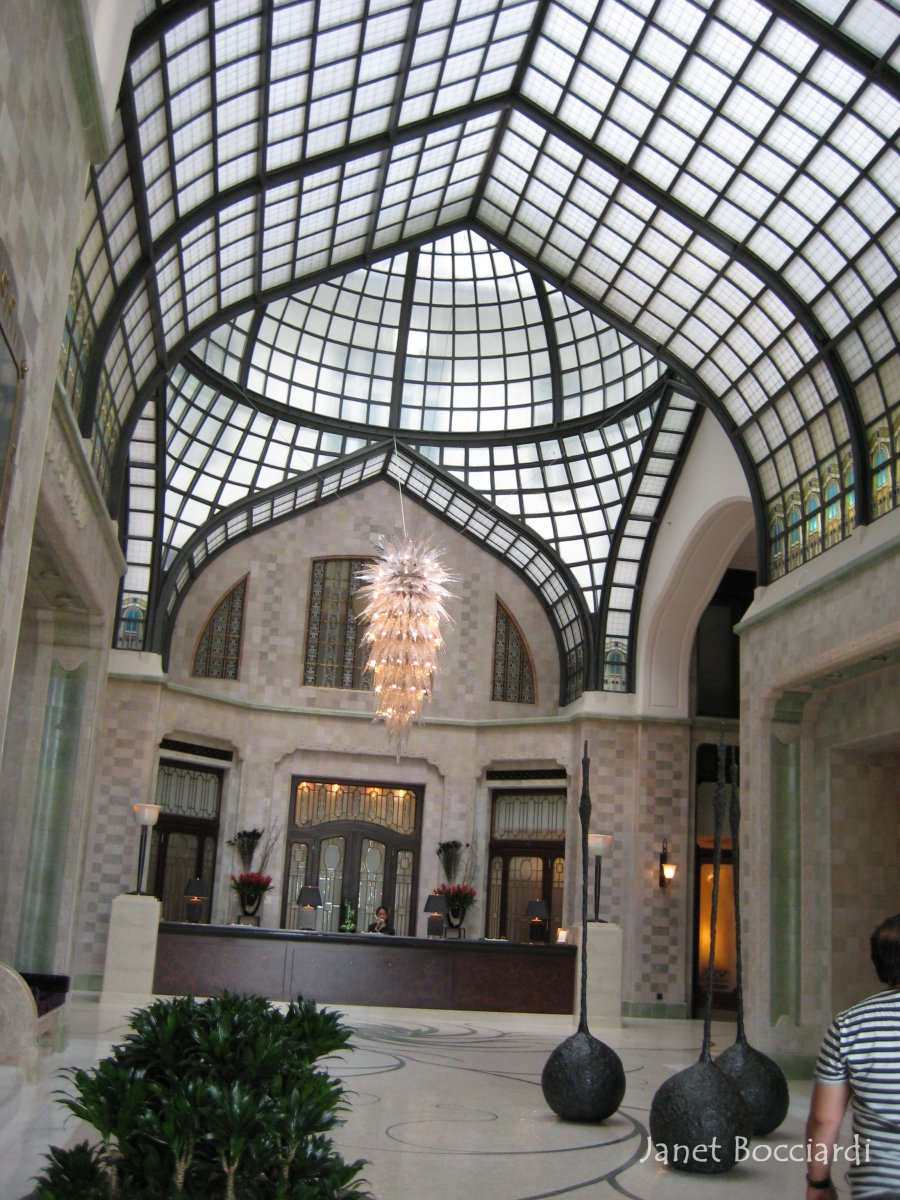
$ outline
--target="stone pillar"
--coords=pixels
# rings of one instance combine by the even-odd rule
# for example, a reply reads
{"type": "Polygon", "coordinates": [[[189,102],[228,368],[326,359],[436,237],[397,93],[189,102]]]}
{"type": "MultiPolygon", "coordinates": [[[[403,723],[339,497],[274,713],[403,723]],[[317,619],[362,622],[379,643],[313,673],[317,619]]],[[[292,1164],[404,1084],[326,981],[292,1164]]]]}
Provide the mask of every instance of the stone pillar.
{"type": "MultiPolygon", "coordinates": [[[[588,921],[587,926],[587,1017],[590,1030],[622,1028],[622,978],[623,936],[621,927],[615,923],[588,921]]],[[[577,1027],[580,1018],[581,929],[577,926],[574,931],[578,936],[578,953],[575,970],[576,990],[573,1021],[577,1027]]]]}
{"type": "Polygon", "coordinates": [[[770,1022],[773,1026],[786,1016],[798,1027],[801,1022],[801,877],[802,865],[801,842],[801,755],[800,726],[809,693],[785,692],[776,704],[771,731],[770,905],[770,1022]]]}
{"type": "Polygon", "coordinates": [[[47,973],[54,973],[57,930],[77,765],[87,667],[84,663],[67,672],[55,658],[51,666],[40,753],[36,791],[25,877],[16,959],[18,970],[47,973]]]}
{"type": "Polygon", "coordinates": [[[148,1003],[152,996],[159,923],[161,916],[161,903],[153,896],[122,894],[113,900],[107,944],[101,1003],[125,1005],[148,1003]]]}

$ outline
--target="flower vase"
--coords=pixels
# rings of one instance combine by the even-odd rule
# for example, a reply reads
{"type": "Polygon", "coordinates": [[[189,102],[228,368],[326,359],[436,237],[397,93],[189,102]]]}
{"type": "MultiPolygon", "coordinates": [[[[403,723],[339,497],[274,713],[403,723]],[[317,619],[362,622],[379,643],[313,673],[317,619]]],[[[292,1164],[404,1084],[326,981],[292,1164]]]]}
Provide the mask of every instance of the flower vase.
{"type": "Polygon", "coordinates": [[[259,895],[249,898],[239,893],[240,914],[237,918],[236,924],[256,927],[260,927],[260,912],[263,896],[259,895]]]}
{"type": "Polygon", "coordinates": [[[458,929],[462,924],[466,913],[457,906],[448,907],[447,914],[447,921],[450,928],[458,929]]]}

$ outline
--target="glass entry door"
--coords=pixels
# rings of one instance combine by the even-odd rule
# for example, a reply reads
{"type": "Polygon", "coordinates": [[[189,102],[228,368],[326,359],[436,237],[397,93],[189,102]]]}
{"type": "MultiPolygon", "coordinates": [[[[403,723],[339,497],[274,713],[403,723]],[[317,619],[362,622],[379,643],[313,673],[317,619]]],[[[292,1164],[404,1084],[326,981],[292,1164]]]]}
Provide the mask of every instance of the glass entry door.
{"type": "Polygon", "coordinates": [[[553,942],[561,925],[565,867],[564,848],[567,796],[565,791],[497,791],[493,793],[486,928],[486,938],[521,943],[531,940],[530,922],[524,917],[529,900],[544,900],[551,919],[545,931],[547,941],[553,942]]]}
{"type": "Polygon", "coordinates": [[[208,884],[209,898],[202,903],[201,922],[208,923],[210,918],[217,844],[222,777],[221,772],[185,766],[177,763],[161,761],[158,772],[156,802],[162,808],[157,824],[152,828],[146,889],[163,902],[162,919],[169,921],[185,921],[187,917],[187,902],[184,896],[184,888],[191,879],[202,879],[208,884]]]}
{"type": "Polygon", "coordinates": [[[524,915],[530,900],[545,900],[550,916],[549,927],[546,932],[546,941],[553,942],[561,925],[565,867],[564,848],[561,844],[551,848],[545,846],[502,848],[492,845],[490,862],[486,935],[490,939],[502,939],[518,943],[530,942],[530,923],[524,915]]]}
{"type": "Polygon", "coordinates": [[[379,906],[386,906],[397,936],[414,936],[416,924],[414,900],[419,846],[418,815],[421,805],[420,789],[309,780],[293,780],[288,833],[286,887],[282,923],[284,928],[301,929],[299,891],[305,885],[318,886],[323,903],[316,915],[316,929],[321,932],[340,932],[346,903],[351,903],[356,932],[366,932],[379,906]]]}

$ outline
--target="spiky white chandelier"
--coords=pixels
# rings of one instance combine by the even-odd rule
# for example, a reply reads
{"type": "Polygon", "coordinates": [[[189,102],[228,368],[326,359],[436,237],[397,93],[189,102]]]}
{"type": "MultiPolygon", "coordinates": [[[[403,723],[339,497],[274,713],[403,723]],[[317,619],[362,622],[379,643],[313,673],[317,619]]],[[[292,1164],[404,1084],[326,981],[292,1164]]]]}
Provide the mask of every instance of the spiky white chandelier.
{"type": "Polygon", "coordinates": [[[364,585],[356,594],[368,600],[361,618],[366,627],[364,638],[371,646],[367,667],[372,673],[376,701],[375,720],[384,719],[392,742],[396,743],[398,757],[414,720],[421,722],[425,698],[431,698],[432,681],[443,644],[440,623],[449,619],[443,602],[451,596],[446,585],[454,580],[441,564],[439,553],[429,541],[416,541],[405,537],[387,541],[370,569],[360,575],[364,585]]]}

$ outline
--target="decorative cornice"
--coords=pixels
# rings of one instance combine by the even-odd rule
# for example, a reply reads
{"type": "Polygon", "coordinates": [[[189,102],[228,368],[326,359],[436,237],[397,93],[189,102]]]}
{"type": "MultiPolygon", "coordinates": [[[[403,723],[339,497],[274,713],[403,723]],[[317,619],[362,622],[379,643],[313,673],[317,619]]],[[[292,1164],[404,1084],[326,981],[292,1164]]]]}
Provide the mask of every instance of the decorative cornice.
{"type": "MultiPolygon", "coordinates": [[[[227,706],[237,710],[292,717],[306,717],[373,722],[372,711],[338,710],[307,706],[280,705],[219,695],[201,689],[111,667],[107,674],[110,680],[148,685],[176,695],[227,706]]],[[[464,729],[483,729],[549,726],[569,726],[583,722],[643,724],[692,727],[698,722],[689,718],[637,714],[586,712],[529,717],[476,719],[427,716],[423,723],[425,727],[450,727],[464,729]]],[[[410,752],[411,757],[417,757],[413,748],[410,752]]]]}
{"type": "Polygon", "coordinates": [[[57,378],[45,451],[45,456],[77,525],[83,529],[91,512],[118,576],[124,575],[127,564],[119,542],[116,526],[111,519],[63,386],[57,378]]]}

